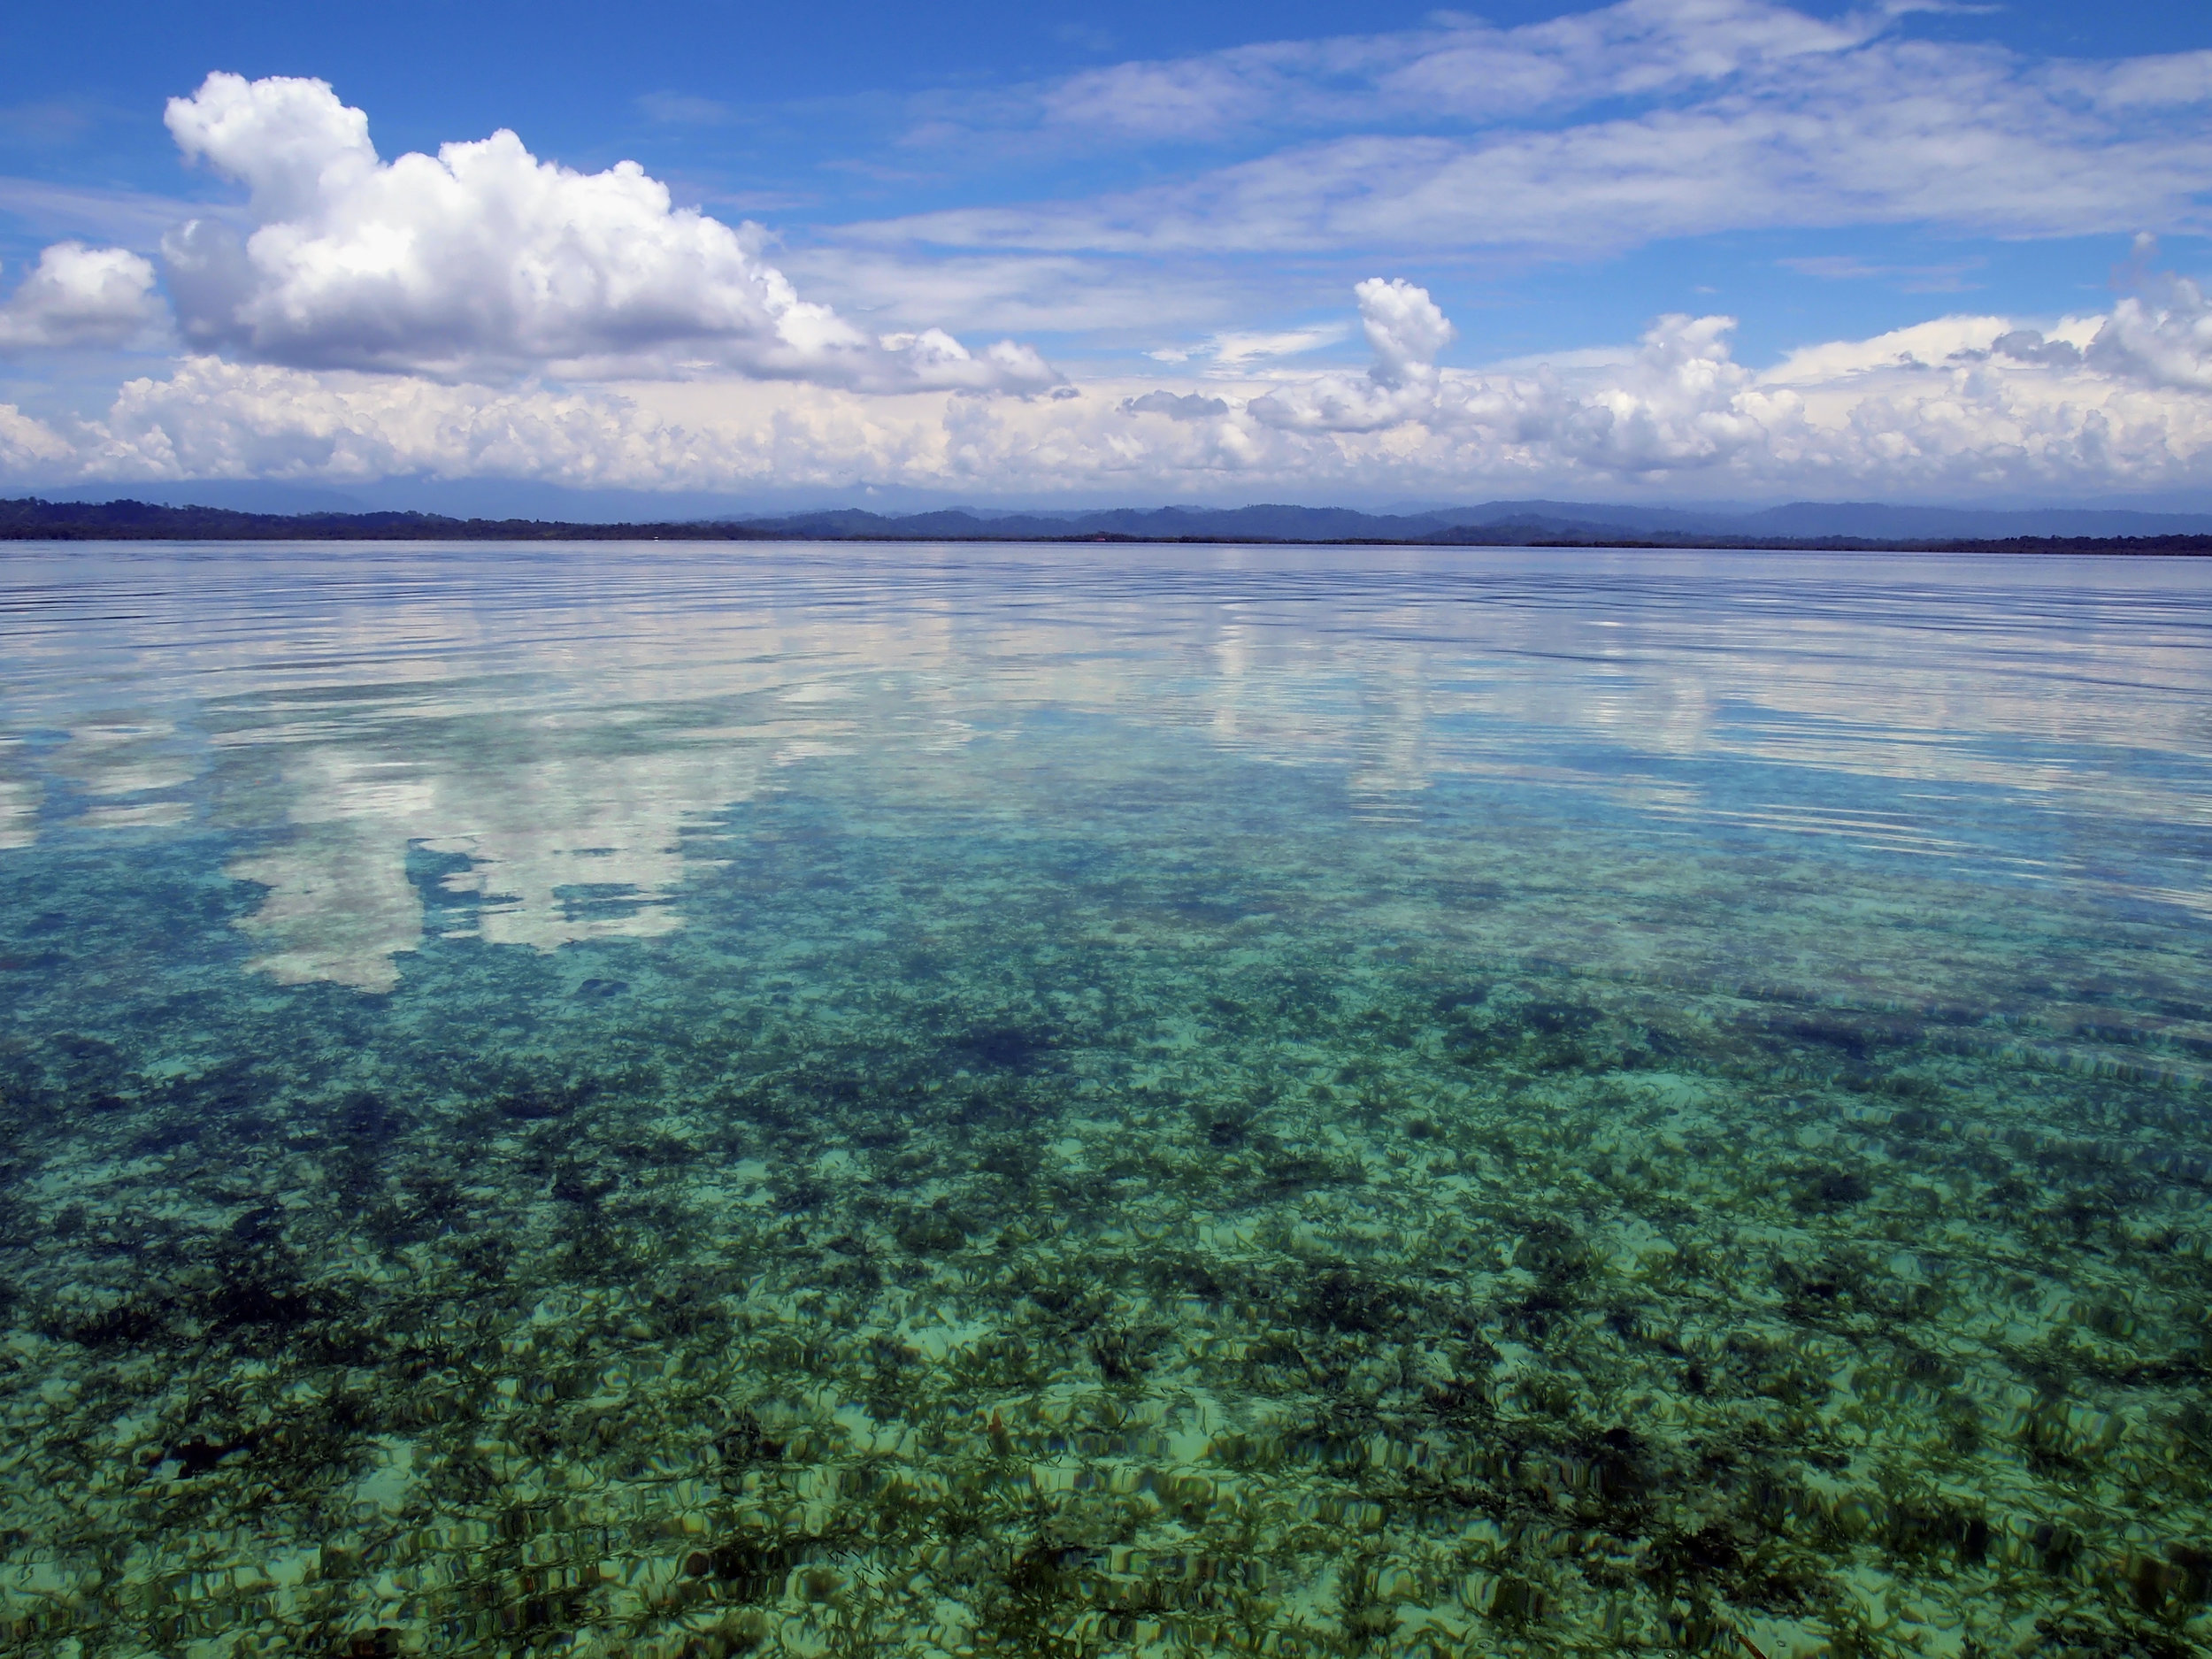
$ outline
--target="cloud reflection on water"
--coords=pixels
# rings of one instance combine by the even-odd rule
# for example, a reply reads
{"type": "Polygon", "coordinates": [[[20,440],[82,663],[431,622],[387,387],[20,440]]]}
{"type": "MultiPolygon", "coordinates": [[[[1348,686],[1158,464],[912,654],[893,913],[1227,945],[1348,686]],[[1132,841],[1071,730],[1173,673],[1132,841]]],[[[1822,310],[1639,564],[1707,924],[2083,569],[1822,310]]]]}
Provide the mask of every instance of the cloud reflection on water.
{"type": "MultiPolygon", "coordinates": [[[[1336,772],[1355,817],[1412,818],[1438,787],[1533,786],[1692,826],[1820,837],[1870,850],[1993,858],[2028,875],[2126,860],[2156,827],[2208,824],[2212,578],[2196,565],[1406,550],[666,548],[198,551],[169,565],[155,553],[17,553],[8,580],[47,582],[40,625],[14,638],[15,726],[0,758],[0,847],[28,845],[45,828],[204,823],[258,842],[226,869],[268,891],[246,926],[273,978],[388,990],[429,927],[547,951],[580,940],[649,937],[681,927],[687,833],[818,764],[849,768],[949,807],[1018,812],[1023,791],[1003,760],[958,757],[1044,714],[1177,729],[1241,757],[1336,772]],[[2041,848],[1998,847],[1985,823],[2001,801],[2054,826],[2041,848]],[[1924,785],[1870,810],[1846,780],[1924,785]]],[[[2109,870],[2162,902],[2208,908],[2190,879],[2109,870]]]]}

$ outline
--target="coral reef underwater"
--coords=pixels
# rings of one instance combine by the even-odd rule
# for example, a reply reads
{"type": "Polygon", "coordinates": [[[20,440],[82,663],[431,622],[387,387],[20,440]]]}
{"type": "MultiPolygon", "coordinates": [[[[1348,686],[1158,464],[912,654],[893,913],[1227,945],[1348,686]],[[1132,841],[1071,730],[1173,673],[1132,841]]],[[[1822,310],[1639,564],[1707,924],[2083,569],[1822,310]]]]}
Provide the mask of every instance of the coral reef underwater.
{"type": "MultiPolygon", "coordinates": [[[[38,803],[0,871],[0,1649],[55,1655],[2178,1655],[2212,1650],[2212,987],[2199,912],[2119,879],[2030,880],[1990,852],[2024,809],[1961,785],[1940,811],[1951,852],[1904,845],[1912,780],[1742,757],[1651,763],[1643,795],[1560,780],[1568,739],[1490,722],[1519,768],[1431,766],[1417,788],[1372,786],[1382,760],[1284,755],[1157,702],[1055,700],[1055,652],[975,669],[951,743],[928,665],[836,666],[837,695],[746,684],[639,703],[517,687],[443,726],[417,684],[142,696],[100,729],[133,787],[96,785],[57,727],[19,726],[8,774],[38,803]],[[495,810],[395,833],[388,880],[343,869],[342,788],[280,790],[280,755],[343,728],[367,779],[431,749],[495,770],[529,731],[560,757],[549,792],[590,796],[577,754],[746,749],[745,788],[679,768],[658,880],[589,879],[597,830],[569,830],[534,912],[488,862],[495,810]],[[1826,822],[1890,826],[1821,838],[1747,806],[1819,795],[1826,822]],[[402,925],[361,931],[366,893],[390,891],[402,925]],[[1708,816],[1662,807],[1694,783],[1708,816]]],[[[1286,659],[1276,695],[1310,695],[1320,669],[1286,659]]]]}

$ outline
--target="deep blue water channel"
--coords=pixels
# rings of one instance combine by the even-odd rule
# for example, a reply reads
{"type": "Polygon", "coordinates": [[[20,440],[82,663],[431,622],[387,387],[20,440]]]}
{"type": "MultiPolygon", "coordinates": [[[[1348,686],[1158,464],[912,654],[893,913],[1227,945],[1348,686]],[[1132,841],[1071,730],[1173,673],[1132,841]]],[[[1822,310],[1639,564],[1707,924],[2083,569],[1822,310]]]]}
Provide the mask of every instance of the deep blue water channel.
{"type": "Polygon", "coordinates": [[[0,1650],[68,1655],[1576,1654],[2184,1655],[2212,1650],[2212,562],[1466,550],[642,544],[639,546],[20,546],[0,552],[0,1650]]]}

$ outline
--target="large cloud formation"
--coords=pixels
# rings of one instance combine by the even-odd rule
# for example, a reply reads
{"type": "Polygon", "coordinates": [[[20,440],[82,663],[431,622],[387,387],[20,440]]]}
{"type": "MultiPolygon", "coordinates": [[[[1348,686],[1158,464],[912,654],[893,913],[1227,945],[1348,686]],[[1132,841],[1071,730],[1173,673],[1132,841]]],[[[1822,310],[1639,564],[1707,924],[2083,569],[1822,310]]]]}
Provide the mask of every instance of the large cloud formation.
{"type": "Polygon", "coordinates": [[[589,175],[535,158],[512,132],[382,161],[370,141],[367,119],[320,81],[217,74],[167,106],[166,123],[183,153],[248,187],[243,227],[218,216],[190,220],[164,240],[168,286],[186,339],[227,356],[301,368],[401,372],[456,380],[549,372],[568,379],[727,372],[878,391],[924,388],[1035,391],[1059,380],[1033,349],[1006,341],[974,354],[941,330],[872,336],[823,305],[807,303],[760,253],[758,234],[672,205],[669,189],[632,162],[589,175]]]}

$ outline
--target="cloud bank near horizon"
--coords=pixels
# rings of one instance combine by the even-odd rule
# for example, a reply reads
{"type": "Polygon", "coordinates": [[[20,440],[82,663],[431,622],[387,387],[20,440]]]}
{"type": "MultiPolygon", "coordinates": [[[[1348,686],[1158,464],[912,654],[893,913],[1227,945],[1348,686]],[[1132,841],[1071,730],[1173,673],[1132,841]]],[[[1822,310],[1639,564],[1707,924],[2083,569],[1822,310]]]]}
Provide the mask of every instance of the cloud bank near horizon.
{"type": "Polygon", "coordinates": [[[1206,382],[1209,396],[1109,382],[1072,398],[986,400],[916,391],[891,396],[798,382],[695,383],[644,380],[595,387],[502,386],[188,357],[166,376],[130,380],[104,415],[70,429],[0,408],[0,467],[64,481],[256,478],[340,483],[394,476],[485,477],[636,489],[885,485],[1028,495],[1209,495],[1279,489],[1565,491],[1673,486],[1705,495],[1839,492],[1928,497],[2171,489],[2202,479],[2212,455],[2212,304],[2195,283],[2173,278],[2103,312],[2038,330],[2001,315],[1954,315],[1875,338],[1810,346],[1762,373],[1734,360],[1726,316],[1663,316],[1620,361],[1570,372],[1471,373],[1437,364],[1455,329],[1427,291],[1404,280],[1375,278],[1355,291],[1371,361],[1364,374],[1331,371],[1206,382]]]}

